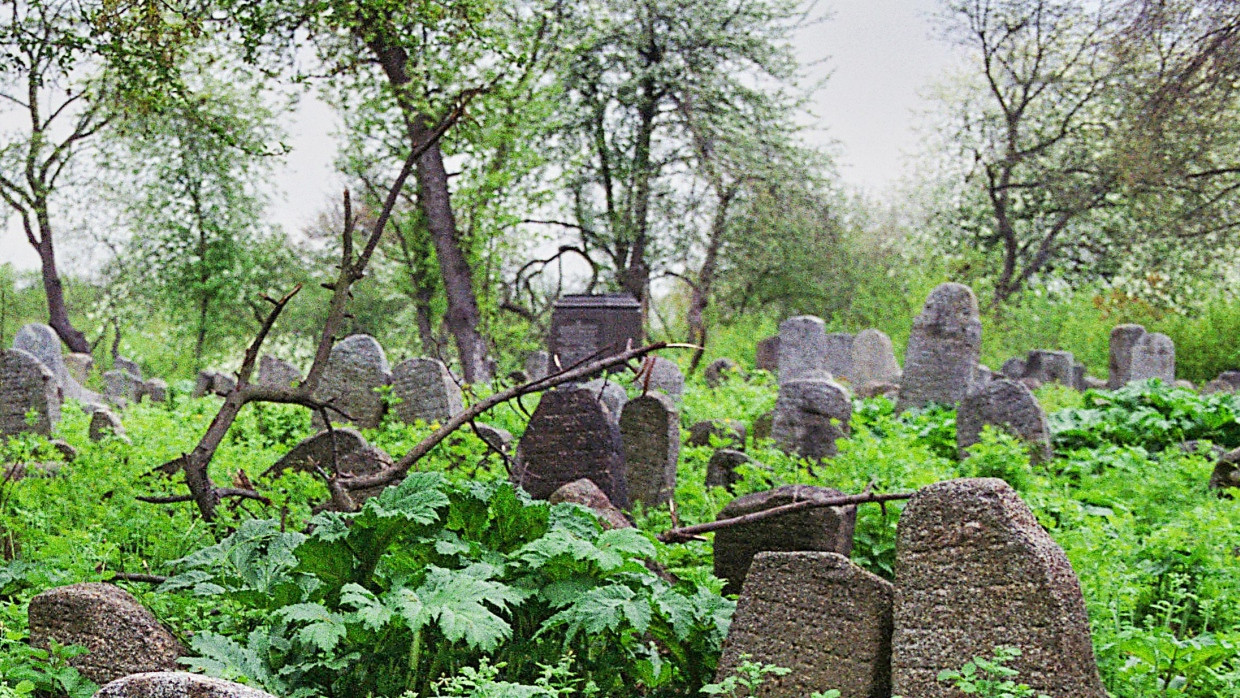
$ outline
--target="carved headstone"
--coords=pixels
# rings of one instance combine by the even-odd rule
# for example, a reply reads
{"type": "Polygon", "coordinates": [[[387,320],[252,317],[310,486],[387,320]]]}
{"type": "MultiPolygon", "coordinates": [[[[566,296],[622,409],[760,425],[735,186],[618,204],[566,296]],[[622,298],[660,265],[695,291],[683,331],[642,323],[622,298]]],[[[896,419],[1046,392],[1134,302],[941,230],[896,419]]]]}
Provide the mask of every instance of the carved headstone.
{"type": "Polygon", "coordinates": [[[729,675],[746,660],[794,669],[788,675],[767,677],[752,695],[762,697],[807,696],[833,689],[840,691],[841,698],[890,698],[890,676],[893,588],[890,583],[858,567],[842,555],[830,552],[763,552],[756,555],[740,595],[737,608],[723,646],[717,674],[720,678],[729,675]]]}
{"type": "Polygon", "coordinates": [[[257,384],[267,386],[287,388],[301,381],[303,377],[297,367],[288,361],[269,355],[264,354],[260,359],[257,384]]]}
{"type": "Polygon", "coordinates": [[[778,372],[780,345],[780,337],[777,335],[759,341],[756,346],[755,355],[755,369],[773,372],[778,372]]]}
{"type": "Polygon", "coordinates": [[[394,395],[402,400],[393,408],[402,421],[411,424],[418,420],[443,423],[464,409],[461,390],[445,365],[435,358],[414,358],[399,363],[392,370],[392,382],[394,395]]]}
{"type": "Polygon", "coordinates": [[[1173,341],[1167,335],[1159,333],[1148,333],[1141,336],[1132,347],[1129,380],[1138,381],[1157,378],[1168,384],[1175,382],[1175,347],[1173,341]]]}
{"type": "Polygon", "coordinates": [[[1040,350],[1033,350],[1028,353],[1025,362],[1025,373],[1022,377],[1035,377],[1043,384],[1054,382],[1079,390],[1082,386],[1077,379],[1076,361],[1072,352],[1064,351],[1040,350]]]}
{"type": "Polygon", "coordinates": [[[776,443],[782,450],[812,459],[834,456],[837,452],[836,439],[846,437],[850,432],[849,422],[852,414],[852,403],[845,388],[832,381],[821,379],[806,379],[781,383],[771,434],[776,443]]]}
{"type": "MultiPolygon", "coordinates": [[[[390,455],[381,449],[368,443],[359,431],[343,427],[322,431],[300,442],[274,464],[264,473],[264,477],[278,477],[287,469],[315,473],[320,469],[330,475],[333,471],[333,458],[336,472],[345,475],[372,475],[391,465],[393,461],[390,455]]],[[[356,503],[378,494],[384,487],[379,487],[350,491],[356,503]]]]}
{"type": "Polygon", "coordinates": [[[983,426],[988,424],[1003,428],[1013,435],[1027,442],[1034,462],[1043,462],[1051,458],[1050,432],[1045,412],[1028,388],[1020,382],[1009,379],[998,379],[971,393],[962,400],[957,413],[957,438],[959,457],[967,457],[967,448],[979,442],[983,426]]]}
{"type": "Polygon", "coordinates": [[[30,644],[46,650],[52,640],[64,645],[81,645],[89,652],[67,660],[88,680],[101,684],[132,674],[155,671],[175,670],[178,666],[176,660],[185,653],[180,643],[130,594],[114,585],[101,583],[86,583],[54,588],[39,594],[30,601],[28,611],[30,644]]]}
{"type": "Polygon", "coordinates": [[[835,378],[843,378],[851,381],[853,360],[853,346],[855,339],[854,335],[850,333],[839,332],[826,334],[824,364],[827,371],[835,378]]]}
{"type": "Polygon", "coordinates": [[[827,342],[824,321],[820,318],[806,315],[789,318],[780,324],[780,331],[778,380],[780,384],[804,378],[831,378],[826,366],[827,342]]]}
{"type": "MultiPolygon", "coordinates": [[[[713,541],[715,575],[727,581],[724,594],[739,593],[754,556],[761,551],[808,551],[835,552],[845,556],[851,552],[856,519],[856,506],[814,507],[717,530],[713,541]]],[[[805,500],[822,501],[842,496],[841,492],[829,488],[800,485],[789,485],[752,494],[732,500],[718,515],[717,520],[733,518],[805,500]]]]}
{"type": "Polygon", "coordinates": [[[543,378],[549,375],[551,369],[550,360],[550,354],[546,351],[540,350],[531,353],[525,360],[524,365],[524,370],[529,380],[535,380],[543,378]]]}
{"type": "Polygon", "coordinates": [[[914,321],[906,353],[897,411],[923,407],[932,403],[955,405],[969,392],[980,352],[981,340],[981,326],[976,298],[969,287],[954,283],[945,283],[935,288],[930,294],[921,313],[914,321]]]}
{"type": "MultiPolygon", "coordinates": [[[[333,346],[315,393],[317,399],[327,401],[344,412],[352,423],[362,428],[374,428],[379,426],[384,410],[384,404],[376,389],[391,384],[390,368],[384,351],[375,338],[369,335],[360,334],[347,337],[333,346]]],[[[330,413],[329,418],[333,421],[346,419],[338,413],[330,413]]],[[[312,423],[322,427],[322,418],[316,413],[312,423]]]]}
{"type": "Polygon", "coordinates": [[[56,379],[52,371],[34,356],[20,349],[9,349],[0,352],[0,436],[7,436],[29,431],[45,435],[50,434],[53,425],[59,421],[61,400],[56,379]],[[32,411],[36,414],[33,424],[27,422],[27,414],[32,411]]]}
{"type": "Polygon", "coordinates": [[[133,674],[121,678],[104,685],[92,698],[276,698],[267,692],[247,686],[198,674],[171,672],[152,672],[133,674]]]}
{"type": "Polygon", "coordinates": [[[1104,698],[1090,637],[1090,626],[1078,581],[1064,553],[1037,522],[1030,510],[1006,482],[990,478],[945,481],[921,489],[904,509],[898,525],[892,668],[894,694],[924,698],[951,698],[959,694],[956,688],[936,680],[939,670],[956,668],[999,645],[1015,646],[1023,652],[1009,666],[1019,672],[1020,681],[1053,698],[1104,698]]]}
{"type": "Polygon", "coordinates": [[[620,420],[620,429],[627,476],[627,486],[630,503],[641,502],[647,507],[653,507],[666,503],[672,498],[675,488],[680,443],[679,430],[679,414],[671,397],[659,393],[652,392],[629,401],[624,405],[620,420]]]}
{"type": "Polygon", "coordinates": [[[675,362],[663,357],[656,356],[651,358],[650,371],[648,385],[650,390],[657,390],[669,396],[674,402],[679,403],[683,397],[685,378],[679,367],[675,362]]]}
{"type": "Polygon", "coordinates": [[[584,477],[593,481],[616,507],[627,508],[629,503],[619,428],[604,405],[588,390],[573,387],[545,392],[518,444],[513,480],[537,499],[545,499],[561,486],[584,477]]]}
{"type": "Polygon", "coordinates": [[[634,525],[627,519],[621,510],[614,506],[600,488],[592,481],[585,477],[560,487],[547,498],[551,504],[570,503],[577,504],[593,510],[598,517],[604,529],[630,528],[634,525]]]}
{"type": "Polygon", "coordinates": [[[629,344],[637,348],[643,340],[641,306],[634,298],[626,294],[606,294],[602,295],[570,295],[562,297],[554,303],[549,337],[549,353],[559,357],[560,366],[567,368],[588,358],[603,358],[624,352],[629,344]]]}
{"type": "Polygon", "coordinates": [[[695,423],[689,427],[686,445],[697,447],[711,445],[711,436],[725,439],[737,450],[744,450],[747,430],[743,422],[729,419],[727,420],[706,420],[695,423]]]}
{"type": "Polygon", "coordinates": [[[1109,371],[1108,388],[1115,389],[1122,387],[1128,383],[1131,379],[1132,350],[1141,337],[1147,334],[1145,328],[1139,325],[1131,324],[1123,324],[1117,326],[1111,331],[1109,343],[1109,371]]]}
{"type": "Polygon", "coordinates": [[[740,369],[736,362],[729,358],[721,357],[708,364],[704,371],[704,378],[708,387],[715,388],[720,386],[724,381],[727,376],[732,375],[740,369]]]}
{"type": "Polygon", "coordinates": [[[854,386],[861,386],[871,383],[898,383],[903,373],[895,358],[892,342],[886,334],[876,329],[866,329],[857,334],[852,343],[852,354],[850,372],[847,376],[854,386]]]}
{"type": "Polygon", "coordinates": [[[741,479],[735,468],[753,461],[744,453],[738,450],[725,448],[717,450],[713,453],[708,463],[705,480],[705,487],[724,487],[730,490],[734,484],[741,479]]]}
{"type": "Polygon", "coordinates": [[[110,436],[122,439],[126,437],[124,428],[120,419],[116,414],[109,410],[100,408],[92,413],[88,429],[88,434],[91,441],[100,441],[110,436]]]}

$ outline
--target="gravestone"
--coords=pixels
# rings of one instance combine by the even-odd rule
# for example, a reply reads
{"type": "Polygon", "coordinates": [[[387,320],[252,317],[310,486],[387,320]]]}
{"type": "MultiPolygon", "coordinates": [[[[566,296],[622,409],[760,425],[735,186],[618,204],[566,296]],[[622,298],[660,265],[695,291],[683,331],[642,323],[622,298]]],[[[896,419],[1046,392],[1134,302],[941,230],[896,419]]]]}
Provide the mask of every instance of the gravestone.
{"type": "Polygon", "coordinates": [[[56,379],[52,371],[30,353],[19,349],[0,350],[0,436],[8,436],[29,431],[45,435],[49,435],[54,424],[59,421],[61,400],[56,379]],[[33,410],[36,415],[33,424],[27,422],[27,414],[33,410]]]}
{"type": "Polygon", "coordinates": [[[724,487],[730,490],[735,483],[739,481],[740,477],[736,470],[739,466],[753,462],[746,454],[739,450],[723,448],[715,451],[709,460],[704,483],[706,487],[724,487]]]}
{"type": "Polygon", "coordinates": [[[678,405],[683,397],[685,378],[679,367],[674,361],[661,357],[656,356],[651,358],[648,386],[650,390],[657,390],[669,396],[678,405]]]}
{"type": "Polygon", "coordinates": [[[715,388],[719,387],[724,381],[727,376],[734,375],[739,369],[738,364],[729,358],[721,357],[708,364],[704,371],[704,379],[708,387],[715,388]]]}
{"type": "Polygon", "coordinates": [[[587,382],[578,384],[580,388],[586,390],[599,401],[606,406],[610,419],[618,425],[624,404],[628,401],[628,395],[623,386],[613,380],[606,378],[597,378],[587,382]]]}
{"type": "MultiPolygon", "coordinates": [[[[14,338],[13,348],[25,351],[35,357],[51,371],[60,389],[61,400],[76,399],[87,403],[99,401],[99,396],[84,388],[71,370],[62,353],[60,340],[54,329],[44,324],[27,324],[20,329],[14,338]]],[[[72,354],[76,357],[85,357],[93,362],[89,354],[72,354]]],[[[74,358],[75,365],[79,365],[83,359],[74,358]]]]}
{"type": "Polygon", "coordinates": [[[558,487],[585,477],[594,482],[613,504],[623,509],[629,505],[619,426],[593,391],[570,387],[543,392],[542,398],[517,446],[516,463],[512,476],[514,483],[522,487],[536,499],[547,499],[558,487]]]}
{"type": "Polygon", "coordinates": [[[747,431],[743,421],[728,419],[726,420],[706,420],[697,422],[689,427],[686,445],[695,447],[710,446],[712,436],[726,440],[737,450],[744,450],[747,431]]]}
{"type": "MultiPolygon", "coordinates": [[[[715,575],[726,580],[725,594],[739,593],[754,556],[762,551],[809,551],[834,552],[846,556],[851,552],[856,519],[856,506],[822,506],[809,508],[717,530],[713,542],[715,575]]],[[[821,501],[844,496],[836,489],[803,485],[787,485],[781,487],[740,497],[727,504],[718,515],[717,520],[733,518],[805,500],[821,501]]]]}
{"type": "Polygon", "coordinates": [[[836,439],[847,437],[852,411],[852,403],[845,388],[832,381],[821,379],[804,379],[782,383],[779,389],[771,435],[780,449],[806,458],[817,459],[834,456],[837,452],[836,439]]]}
{"type": "Polygon", "coordinates": [[[1000,373],[1005,377],[1012,380],[1020,380],[1027,375],[1027,369],[1026,360],[1021,357],[1014,357],[1005,361],[1001,366],[1000,373]]]}
{"type": "Polygon", "coordinates": [[[576,504],[589,508],[597,515],[604,530],[609,530],[621,528],[632,528],[633,524],[629,521],[621,510],[614,506],[604,493],[590,479],[582,478],[560,487],[547,498],[550,504],[571,503],[576,504]]]}
{"type": "Polygon", "coordinates": [[[100,408],[92,413],[88,429],[89,440],[99,442],[110,436],[120,439],[126,439],[126,434],[122,422],[116,414],[109,410],[100,408]]]}
{"type": "Polygon", "coordinates": [[[823,320],[813,316],[796,316],[781,322],[779,334],[780,339],[779,346],[778,380],[779,384],[804,378],[831,378],[826,366],[827,340],[823,320]]]}
{"type": "Polygon", "coordinates": [[[494,449],[504,453],[508,453],[510,449],[514,439],[513,435],[506,430],[486,423],[477,422],[476,427],[477,435],[486,443],[494,449]]]}
{"type": "MultiPolygon", "coordinates": [[[[333,346],[314,395],[317,400],[328,401],[347,415],[347,419],[338,412],[329,412],[329,418],[333,421],[341,420],[348,421],[362,428],[375,428],[379,426],[384,410],[384,403],[375,389],[392,384],[390,369],[384,350],[371,335],[357,334],[345,338],[333,346]]],[[[317,411],[311,423],[322,428],[322,416],[317,411]]]]}
{"type": "Polygon", "coordinates": [[[923,407],[932,403],[950,406],[957,404],[969,391],[980,352],[981,340],[981,326],[976,298],[969,287],[954,282],[938,285],[929,295],[922,311],[914,321],[907,349],[897,411],[923,407]]]}
{"type": "Polygon", "coordinates": [[[113,362],[113,369],[126,372],[140,381],[143,379],[141,368],[137,363],[124,357],[116,356],[113,362]]]}
{"type": "Polygon", "coordinates": [[[675,488],[680,443],[678,411],[671,397],[652,392],[629,401],[624,405],[620,420],[620,429],[630,503],[640,502],[649,508],[664,504],[672,498],[675,488]]]}
{"type": "Polygon", "coordinates": [[[1232,496],[1226,490],[1233,488],[1240,488],[1240,448],[1227,452],[1218,457],[1215,467],[1211,475],[1208,485],[1209,489],[1217,491],[1220,496],[1232,496]]]}
{"type": "Polygon", "coordinates": [[[128,371],[114,369],[103,373],[103,377],[105,385],[105,398],[114,405],[121,407],[137,402],[142,393],[143,382],[128,371]]]}
{"type": "Polygon", "coordinates": [[[1202,393],[1206,394],[1223,393],[1232,393],[1237,392],[1235,388],[1230,382],[1216,378],[1208,382],[1202,389],[1202,393]]]}
{"type": "Polygon", "coordinates": [[[71,377],[80,384],[85,383],[94,364],[93,356],[87,353],[67,353],[63,358],[68,372],[71,377]]]}
{"type": "Polygon", "coordinates": [[[53,640],[62,645],[81,645],[89,652],[72,658],[67,661],[89,680],[101,684],[135,673],[178,669],[177,658],[185,654],[185,650],[172,634],[130,594],[114,585],[101,583],[85,583],[53,588],[37,595],[30,602],[28,609],[30,645],[46,650],[53,640]]]}
{"type": "Polygon", "coordinates": [[[212,393],[212,388],[214,381],[215,372],[206,370],[202,370],[196,375],[194,387],[190,396],[196,399],[200,398],[212,393]]]}
{"type": "Polygon", "coordinates": [[[940,670],[958,667],[999,645],[1015,646],[1023,653],[1008,665],[1019,672],[1019,680],[1054,698],[1104,698],[1090,637],[1090,628],[1079,584],[1065,554],[1043,529],[1013,489],[1002,480],[987,478],[944,481],[921,489],[905,507],[898,525],[892,656],[893,693],[921,698],[955,698],[959,691],[935,678],[940,670]]]}
{"type": "Polygon", "coordinates": [[[1234,388],[1232,389],[1240,390],[1240,371],[1232,370],[1227,370],[1220,373],[1217,379],[1228,383],[1234,388]]]}
{"type": "Polygon", "coordinates": [[[969,390],[975,391],[980,389],[990,382],[995,379],[995,374],[989,367],[983,364],[980,364],[974,368],[973,382],[969,390]]]}
{"type": "Polygon", "coordinates": [[[853,358],[852,358],[855,336],[850,333],[838,332],[826,334],[825,368],[834,378],[843,378],[851,381],[853,358]]]}
{"type": "Polygon", "coordinates": [[[873,398],[881,395],[889,399],[894,400],[898,399],[899,385],[895,383],[871,381],[858,386],[855,391],[856,396],[863,399],[873,398]]]}
{"type": "Polygon", "coordinates": [[[755,442],[762,440],[770,439],[773,426],[774,416],[774,411],[768,411],[755,418],[752,425],[752,434],[755,442]]]}
{"type": "Polygon", "coordinates": [[[1155,378],[1161,379],[1165,383],[1170,384],[1175,381],[1175,347],[1173,341],[1167,335],[1160,333],[1148,333],[1141,336],[1132,347],[1129,377],[1129,381],[1140,381],[1155,378]]]}
{"type": "Polygon", "coordinates": [[[1141,337],[1146,334],[1145,328],[1139,325],[1131,324],[1123,324],[1117,326],[1111,331],[1109,343],[1109,371],[1108,388],[1115,389],[1122,387],[1128,383],[1131,379],[1132,350],[1141,337]]]}
{"type": "Polygon", "coordinates": [[[284,388],[288,388],[304,379],[296,366],[289,362],[273,356],[264,354],[260,359],[258,376],[256,382],[259,385],[284,388]]]}
{"type": "Polygon", "coordinates": [[[852,343],[852,352],[850,372],[846,375],[854,386],[861,386],[872,383],[898,383],[903,373],[895,358],[892,342],[886,334],[876,329],[866,329],[857,334],[852,343]]]}
{"type": "MultiPolygon", "coordinates": [[[[322,431],[301,441],[263,473],[263,477],[277,478],[287,469],[317,474],[319,468],[328,475],[333,472],[333,456],[338,474],[359,476],[376,474],[394,463],[392,457],[381,449],[368,443],[358,431],[345,427],[322,431]]],[[[383,486],[354,490],[350,492],[356,504],[380,493],[383,486]]]]}
{"type": "Polygon", "coordinates": [[[549,336],[549,354],[558,356],[561,367],[566,369],[584,360],[605,358],[625,351],[630,345],[635,348],[641,345],[643,339],[641,306],[632,296],[625,294],[606,294],[602,295],[567,295],[554,302],[549,336]]]}
{"type": "Polygon", "coordinates": [[[1023,377],[1035,377],[1043,384],[1054,382],[1079,390],[1082,386],[1077,379],[1076,363],[1074,355],[1067,351],[1033,350],[1028,352],[1025,364],[1026,368],[1023,377]]]}
{"type": "Polygon", "coordinates": [[[414,358],[399,363],[392,370],[393,394],[402,400],[392,408],[403,422],[411,424],[418,420],[428,423],[437,422],[442,423],[464,410],[462,392],[446,366],[435,358],[414,358]]]}
{"type": "Polygon", "coordinates": [[[957,413],[957,440],[959,457],[963,459],[968,455],[967,448],[979,442],[983,426],[992,425],[1003,428],[1013,435],[1027,442],[1034,462],[1045,462],[1051,458],[1050,432],[1045,412],[1028,388],[1020,382],[1009,379],[998,379],[971,393],[962,400],[957,413]]]}
{"type": "Polygon", "coordinates": [[[1083,378],[1083,384],[1085,389],[1100,390],[1105,390],[1108,386],[1107,381],[1086,374],[1083,378]]]}
{"type": "Polygon", "coordinates": [[[224,680],[186,672],[171,671],[132,674],[106,684],[91,698],[276,698],[265,691],[224,680]]]}
{"type": "Polygon", "coordinates": [[[755,368],[759,370],[763,370],[771,372],[777,372],[778,368],[780,347],[780,337],[777,335],[759,341],[756,346],[755,355],[755,368]]]}
{"type": "Polygon", "coordinates": [[[547,351],[540,350],[532,353],[525,359],[524,366],[524,370],[529,380],[537,380],[546,377],[551,371],[550,356],[547,351]]]}
{"type": "Polygon", "coordinates": [[[144,382],[142,386],[141,395],[147,397],[151,403],[165,403],[168,399],[168,385],[164,380],[157,378],[153,378],[144,382]]]}
{"type": "Polygon", "coordinates": [[[758,697],[803,697],[833,689],[840,691],[840,698],[890,698],[890,676],[893,585],[856,565],[843,556],[832,552],[763,552],[756,555],[744,585],[722,651],[717,672],[717,680],[732,674],[746,660],[793,669],[785,676],[768,676],[751,695],[758,697]]]}

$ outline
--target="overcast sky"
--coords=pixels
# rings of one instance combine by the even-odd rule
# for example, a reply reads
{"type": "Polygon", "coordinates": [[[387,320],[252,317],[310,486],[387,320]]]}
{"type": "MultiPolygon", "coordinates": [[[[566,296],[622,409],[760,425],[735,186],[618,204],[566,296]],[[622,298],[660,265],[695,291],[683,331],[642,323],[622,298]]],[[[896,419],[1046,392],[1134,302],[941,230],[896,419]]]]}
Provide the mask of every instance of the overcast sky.
{"type": "MultiPolygon", "coordinates": [[[[929,20],[938,0],[821,0],[817,9],[831,12],[832,18],[802,31],[795,42],[799,59],[818,74],[829,71],[831,76],[812,105],[815,116],[806,137],[814,143],[826,146],[834,144],[844,182],[871,194],[881,195],[902,176],[903,156],[916,148],[913,120],[922,90],[952,64],[952,52],[934,37],[929,20]]],[[[278,192],[271,212],[274,220],[290,233],[304,228],[338,197],[343,183],[330,166],[335,153],[331,134],[336,124],[329,110],[317,101],[306,99],[291,128],[293,150],[276,177],[278,192]]],[[[39,260],[12,219],[0,236],[0,263],[13,262],[20,268],[36,268],[39,260]]]]}

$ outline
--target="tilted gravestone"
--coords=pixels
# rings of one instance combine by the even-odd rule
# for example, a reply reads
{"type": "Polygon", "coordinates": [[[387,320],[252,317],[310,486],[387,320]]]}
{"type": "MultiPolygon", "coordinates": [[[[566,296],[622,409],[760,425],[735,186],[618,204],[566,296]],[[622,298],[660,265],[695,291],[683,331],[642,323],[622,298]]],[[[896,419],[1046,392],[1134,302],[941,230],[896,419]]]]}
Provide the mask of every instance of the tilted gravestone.
{"type": "Polygon", "coordinates": [[[614,505],[627,509],[629,502],[620,435],[618,425],[592,391],[570,387],[545,392],[518,443],[516,461],[512,476],[514,483],[522,487],[536,499],[547,499],[558,487],[585,477],[594,482],[614,505]]]}
{"type": "Polygon", "coordinates": [[[134,674],[120,678],[101,687],[92,698],[276,698],[267,692],[247,686],[198,674],[171,671],[167,672],[150,672],[134,674]]]}
{"type": "Polygon", "coordinates": [[[577,504],[591,509],[598,517],[601,524],[605,530],[621,528],[632,528],[633,524],[627,519],[621,510],[614,506],[600,488],[592,481],[585,477],[557,488],[547,499],[551,504],[570,503],[577,504]]]}
{"type": "Polygon", "coordinates": [[[780,345],[780,337],[777,335],[759,341],[756,346],[755,353],[755,369],[773,372],[778,372],[780,345]]]}
{"type": "MultiPolygon", "coordinates": [[[[713,542],[715,575],[727,581],[724,594],[739,593],[755,554],[765,551],[808,551],[835,552],[845,556],[851,552],[856,519],[856,506],[822,506],[803,509],[717,530],[713,542]]],[[[724,507],[718,515],[717,520],[734,518],[805,500],[822,501],[843,496],[841,492],[829,488],[801,485],[788,485],[738,498],[724,507]]]]}
{"type": "MultiPolygon", "coordinates": [[[[342,427],[322,431],[300,442],[274,464],[264,473],[264,477],[279,477],[286,469],[312,473],[323,472],[329,474],[335,473],[356,476],[373,475],[392,465],[394,460],[383,450],[368,443],[362,435],[354,429],[342,427]]],[[[357,504],[382,492],[383,486],[350,491],[350,495],[357,504]]]]}
{"type": "Polygon", "coordinates": [[[532,353],[525,359],[524,366],[524,371],[529,380],[536,380],[546,377],[551,372],[550,355],[547,351],[540,350],[532,353]]]}
{"type": "Polygon", "coordinates": [[[805,379],[781,383],[776,404],[771,436],[782,450],[807,458],[816,459],[833,456],[837,453],[836,440],[848,436],[853,405],[846,390],[834,381],[819,379],[805,379]]]}
{"type": "Polygon", "coordinates": [[[840,698],[890,698],[890,676],[893,588],[890,583],[858,567],[842,555],[830,552],[763,552],[756,555],[746,579],[723,648],[717,671],[719,679],[732,674],[745,660],[793,669],[788,675],[767,677],[752,695],[759,697],[801,697],[834,689],[840,691],[840,698]]]}
{"type": "Polygon", "coordinates": [[[956,668],[1000,645],[1014,646],[1023,652],[1008,665],[1019,672],[1019,681],[1052,698],[1104,698],[1090,637],[1090,627],[1079,583],[1062,549],[1051,539],[1013,489],[1002,480],[988,478],[945,481],[921,489],[904,508],[898,526],[892,654],[893,694],[923,698],[954,698],[958,690],[936,679],[942,669],[956,668]]]}
{"type": "Polygon", "coordinates": [[[679,367],[674,361],[661,357],[656,356],[650,358],[650,369],[647,385],[650,390],[657,390],[672,398],[674,402],[679,403],[683,397],[685,378],[679,367]]]}
{"type": "Polygon", "coordinates": [[[945,283],[935,288],[928,297],[922,311],[914,321],[906,353],[897,411],[922,407],[934,403],[951,406],[957,404],[969,391],[980,352],[981,340],[981,326],[976,298],[969,287],[954,283],[945,283]]]}
{"type": "Polygon", "coordinates": [[[835,378],[843,378],[851,381],[853,358],[852,358],[855,336],[850,333],[839,332],[826,334],[824,365],[825,369],[835,378]]]}
{"type": "Polygon", "coordinates": [[[704,379],[708,387],[715,388],[720,386],[724,381],[727,376],[734,375],[739,369],[738,364],[730,358],[722,357],[712,361],[704,370],[704,379]]]}
{"type": "Polygon", "coordinates": [[[399,363],[392,370],[393,394],[401,400],[392,408],[403,422],[411,424],[419,420],[429,423],[436,422],[443,423],[464,409],[462,392],[446,366],[435,358],[414,358],[399,363]]]}
{"type": "Polygon", "coordinates": [[[503,453],[508,453],[514,440],[513,435],[506,430],[486,423],[478,422],[476,425],[476,432],[479,437],[492,448],[503,453]]]}
{"type": "MultiPolygon", "coordinates": [[[[375,428],[379,426],[384,410],[384,404],[376,389],[392,384],[390,369],[384,350],[371,335],[359,334],[347,337],[333,346],[314,394],[316,399],[326,401],[348,415],[347,419],[338,412],[328,410],[331,421],[349,421],[362,428],[375,428]]],[[[321,415],[317,411],[312,422],[316,426],[323,426],[321,415]]]]}
{"type": "Polygon", "coordinates": [[[689,427],[686,445],[695,447],[710,446],[712,436],[725,440],[738,450],[744,450],[747,430],[743,422],[736,420],[729,419],[725,420],[706,420],[695,423],[689,427]]]}
{"type": "Polygon", "coordinates": [[[1000,427],[1029,444],[1033,462],[1044,462],[1051,458],[1050,432],[1045,412],[1038,401],[1023,383],[1006,378],[995,380],[965,397],[958,408],[956,421],[959,458],[967,457],[967,448],[979,442],[983,427],[988,424],[1000,427]]]}
{"type": "Polygon", "coordinates": [[[652,392],[629,401],[624,405],[620,420],[620,429],[630,503],[641,502],[647,507],[662,505],[672,498],[675,488],[680,443],[678,411],[672,399],[660,393],[652,392]]]}
{"type": "Polygon", "coordinates": [[[724,487],[730,490],[735,483],[739,481],[740,477],[736,470],[739,466],[753,462],[746,454],[738,450],[724,448],[714,452],[709,460],[704,485],[708,487],[724,487]]]}
{"type": "Polygon", "coordinates": [[[255,382],[259,385],[275,387],[288,388],[294,384],[300,382],[303,378],[298,368],[288,361],[266,354],[260,358],[258,376],[255,382]]]}
{"type": "Polygon", "coordinates": [[[120,418],[110,410],[100,408],[93,412],[89,423],[88,432],[89,440],[97,442],[109,437],[114,437],[120,439],[126,439],[126,434],[120,418]]]}
{"type": "Polygon", "coordinates": [[[605,294],[601,295],[567,295],[554,302],[549,335],[549,354],[559,358],[559,365],[566,369],[586,360],[608,357],[625,351],[628,346],[639,347],[643,338],[641,305],[631,296],[624,294],[605,294]]]}
{"type": "Polygon", "coordinates": [[[61,400],[57,382],[52,371],[34,356],[20,349],[0,350],[0,436],[8,436],[29,431],[45,435],[50,434],[53,425],[59,421],[61,400]],[[32,411],[36,414],[33,423],[27,423],[27,414],[32,411]]]}
{"type": "Polygon", "coordinates": [[[607,408],[610,419],[618,425],[624,404],[628,401],[628,395],[623,386],[613,380],[606,378],[597,378],[587,382],[578,384],[580,388],[590,393],[607,408]]]}
{"type": "Polygon", "coordinates": [[[1107,387],[1111,389],[1117,389],[1127,384],[1131,379],[1131,373],[1132,351],[1137,342],[1146,334],[1145,328],[1139,325],[1131,324],[1124,324],[1114,327],[1110,334],[1109,347],[1109,377],[1107,387]]]}
{"type": "Polygon", "coordinates": [[[780,323],[779,340],[778,383],[783,383],[804,378],[831,378],[826,366],[827,341],[823,319],[812,316],[795,316],[780,323]]]}
{"type": "Polygon", "coordinates": [[[46,650],[53,640],[62,645],[81,645],[89,652],[67,660],[86,678],[100,685],[131,674],[156,671],[170,671],[178,668],[177,659],[186,652],[172,634],[130,594],[114,585],[101,583],[84,583],[54,588],[39,594],[30,601],[28,612],[30,645],[46,650]]]}
{"type": "Polygon", "coordinates": [[[895,358],[892,342],[886,334],[876,329],[867,329],[858,333],[852,343],[852,351],[850,372],[846,375],[854,386],[862,386],[873,383],[898,383],[903,373],[895,358]]]}
{"type": "Polygon", "coordinates": [[[1022,377],[1035,377],[1043,384],[1054,382],[1079,390],[1083,387],[1078,381],[1075,358],[1071,351],[1033,350],[1028,352],[1025,362],[1025,373],[1022,377]]]}
{"type": "Polygon", "coordinates": [[[1141,336],[1132,348],[1129,381],[1140,381],[1155,378],[1161,379],[1165,383],[1170,384],[1175,381],[1175,347],[1173,341],[1167,335],[1160,333],[1148,333],[1141,336]]]}

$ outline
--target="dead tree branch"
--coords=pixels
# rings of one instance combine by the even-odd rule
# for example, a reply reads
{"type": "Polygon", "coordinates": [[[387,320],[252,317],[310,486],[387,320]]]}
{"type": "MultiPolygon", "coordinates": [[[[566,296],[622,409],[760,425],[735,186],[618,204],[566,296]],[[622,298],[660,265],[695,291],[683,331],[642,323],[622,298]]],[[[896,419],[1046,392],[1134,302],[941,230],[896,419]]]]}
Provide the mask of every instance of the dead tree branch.
{"type": "Polygon", "coordinates": [[[702,534],[758,521],[807,509],[826,507],[855,505],[865,503],[882,503],[890,501],[906,500],[912,497],[914,493],[889,493],[885,494],[863,493],[821,500],[805,500],[727,519],[671,529],[659,535],[658,540],[665,543],[682,543],[702,534]]]}

